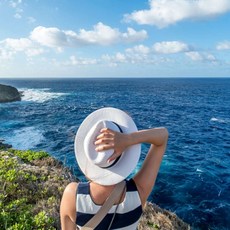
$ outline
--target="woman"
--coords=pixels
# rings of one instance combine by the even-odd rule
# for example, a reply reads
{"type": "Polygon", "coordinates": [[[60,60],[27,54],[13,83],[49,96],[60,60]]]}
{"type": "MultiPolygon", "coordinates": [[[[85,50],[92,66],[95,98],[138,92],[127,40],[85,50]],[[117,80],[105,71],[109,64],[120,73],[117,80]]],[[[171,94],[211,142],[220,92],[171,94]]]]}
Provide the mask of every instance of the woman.
{"type": "Polygon", "coordinates": [[[88,183],[70,183],[66,188],[63,194],[60,210],[62,230],[75,230],[76,227],[80,228],[95,215],[114,189],[115,185],[124,180],[126,184],[126,189],[116,202],[102,221],[95,229],[121,229],[125,230],[137,228],[138,222],[148,197],[153,189],[164,153],[167,145],[168,133],[166,128],[155,128],[138,131],[134,122],[128,114],[118,109],[112,108],[104,108],[91,113],[83,122],[79,128],[75,140],[75,152],[78,164],[84,174],[89,181],[88,183]],[[147,155],[139,171],[130,180],[126,180],[138,163],[141,151],[140,147],[141,143],[147,143],[151,144],[147,155]]]}

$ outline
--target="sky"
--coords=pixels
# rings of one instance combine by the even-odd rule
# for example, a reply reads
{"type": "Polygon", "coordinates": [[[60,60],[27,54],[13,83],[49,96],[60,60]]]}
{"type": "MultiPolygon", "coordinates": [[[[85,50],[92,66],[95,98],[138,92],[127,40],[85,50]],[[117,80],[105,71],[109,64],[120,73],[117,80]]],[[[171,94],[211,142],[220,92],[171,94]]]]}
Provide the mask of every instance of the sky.
{"type": "Polygon", "coordinates": [[[30,77],[34,78],[51,77],[139,77],[230,77],[230,0],[67,0],[0,0],[0,77],[5,78],[30,77]]]}

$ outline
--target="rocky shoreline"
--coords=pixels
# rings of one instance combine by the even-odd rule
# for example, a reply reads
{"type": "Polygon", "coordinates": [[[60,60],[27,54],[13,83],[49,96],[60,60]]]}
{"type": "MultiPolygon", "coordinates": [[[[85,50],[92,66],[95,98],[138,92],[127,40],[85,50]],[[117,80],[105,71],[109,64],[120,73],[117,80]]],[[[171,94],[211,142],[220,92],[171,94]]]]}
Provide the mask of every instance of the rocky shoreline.
{"type": "Polygon", "coordinates": [[[12,148],[12,145],[4,143],[6,141],[2,139],[0,139],[0,150],[3,149],[7,149],[12,148]]]}
{"type": "MultiPolygon", "coordinates": [[[[10,146],[1,141],[0,144],[0,223],[0,229],[60,229],[59,207],[62,194],[67,184],[72,181],[79,181],[73,175],[69,169],[65,167],[55,159],[44,152],[22,151],[9,148],[10,146]]],[[[139,230],[150,230],[154,229],[171,230],[177,229],[184,230],[189,230],[190,226],[182,221],[176,214],[163,209],[152,203],[148,203],[146,206],[138,227],[139,230]]]]}
{"type": "Polygon", "coordinates": [[[0,84],[0,103],[12,102],[17,101],[21,101],[21,94],[15,87],[7,85],[0,84]]]}

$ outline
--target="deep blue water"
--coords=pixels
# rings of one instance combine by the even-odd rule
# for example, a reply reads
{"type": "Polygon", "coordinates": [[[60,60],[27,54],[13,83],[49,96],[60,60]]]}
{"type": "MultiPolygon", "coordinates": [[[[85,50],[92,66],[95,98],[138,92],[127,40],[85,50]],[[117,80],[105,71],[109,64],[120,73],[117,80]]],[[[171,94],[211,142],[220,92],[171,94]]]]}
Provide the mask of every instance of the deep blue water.
{"type": "MultiPolygon", "coordinates": [[[[162,207],[171,210],[184,220],[189,223],[196,229],[230,229],[230,99],[230,78],[226,79],[61,79],[42,79],[26,80],[0,79],[0,83],[13,85],[25,92],[21,102],[0,104],[0,139],[4,139],[16,148],[43,150],[47,151],[73,169],[77,176],[83,179],[76,164],[74,152],[74,139],[76,131],[83,120],[88,114],[99,108],[109,106],[116,107],[126,111],[133,117],[139,129],[161,126],[167,127],[170,134],[167,151],[163,160],[155,187],[149,199],[162,207]]],[[[143,144],[139,168],[149,146],[143,144]]]]}

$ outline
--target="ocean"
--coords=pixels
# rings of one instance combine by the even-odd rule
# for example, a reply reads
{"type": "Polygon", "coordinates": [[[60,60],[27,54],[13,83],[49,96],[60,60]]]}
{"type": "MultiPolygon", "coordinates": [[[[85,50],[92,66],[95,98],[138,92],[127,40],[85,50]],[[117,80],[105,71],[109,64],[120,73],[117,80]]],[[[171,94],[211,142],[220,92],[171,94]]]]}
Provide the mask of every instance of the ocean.
{"type": "MultiPolygon", "coordinates": [[[[24,95],[21,102],[17,102],[0,104],[0,139],[4,139],[6,143],[12,144],[14,148],[22,149],[45,150],[72,169],[76,176],[82,180],[84,179],[76,163],[74,151],[74,140],[77,129],[87,115],[97,109],[104,107],[115,107],[127,111],[133,118],[139,129],[161,126],[167,127],[169,132],[168,146],[158,176],[155,187],[149,199],[161,207],[170,210],[187,222],[195,229],[225,230],[230,228],[230,84],[230,78],[170,78],[136,79],[132,78],[120,79],[103,78],[99,79],[40,79],[0,79],[0,83],[7,84],[17,87],[24,95]]],[[[141,158],[136,170],[140,167],[149,147],[147,144],[143,144],[141,158]]]]}

